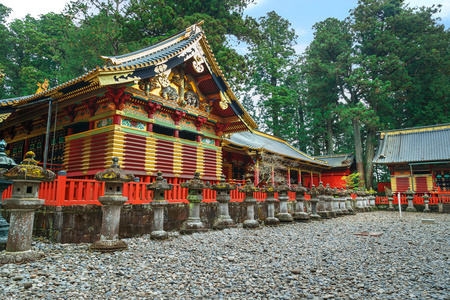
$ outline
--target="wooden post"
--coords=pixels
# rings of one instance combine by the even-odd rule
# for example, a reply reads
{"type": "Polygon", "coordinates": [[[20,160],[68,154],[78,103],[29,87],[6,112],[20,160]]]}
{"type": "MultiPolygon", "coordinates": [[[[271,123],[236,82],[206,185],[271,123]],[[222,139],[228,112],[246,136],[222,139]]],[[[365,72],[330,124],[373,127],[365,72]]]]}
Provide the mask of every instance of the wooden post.
{"type": "Polygon", "coordinates": [[[64,206],[64,202],[66,193],[66,183],[67,175],[66,171],[60,171],[59,170],[57,179],[55,180],[56,182],[56,206],[64,206]]]}

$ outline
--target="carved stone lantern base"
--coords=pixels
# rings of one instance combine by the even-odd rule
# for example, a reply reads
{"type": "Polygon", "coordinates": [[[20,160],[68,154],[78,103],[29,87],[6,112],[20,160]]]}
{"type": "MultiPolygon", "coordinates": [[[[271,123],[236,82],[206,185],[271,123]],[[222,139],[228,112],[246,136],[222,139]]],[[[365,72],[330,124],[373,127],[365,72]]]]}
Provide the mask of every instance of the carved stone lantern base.
{"type": "Polygon", "coordinates": [[[245,220],[243,224],[243,228],[248,229],[255,229],[260,227],[260,223],[256,220],[245,220]]]}
{"type": "Polygon", "coordinates": [[[307,213],[303,212],[295,212],[292,216],[295,221],[302,222],[309,222],[311,221],[310,218],[307,213]]]}
{"type": "Polygon", "coordinates": [[[183,223],[180,230],[180,234],[190,234],[198,232],[203,232],[207,231],[202,222],[200,220],[200,223],[196,222],[189,222],[187,221],[183,223]]]}
{"type": "Polygon", "coordinates": [[[234,221],[234,220],[229,217],[230,216],[220,215],[213,225],[212,228],[212,229],[217,230],[222,230],[228,228],[236,228],[237,226],[234,221]]]}
{"type": "Polygon", "coordinates": [[[278,213],[276,216],[276,218],[278,218],[280,222],[293,222],[294,219],[293,218],[291,214],[287,213],[278,213]]]}
{"type": "Polygon", "coordinates": [[[151,239],[156,240],[165,240],[169,238],[168,234],[164,229],[164,207],[169,203],[168,201],[154,200],[151,204],[151,205],[154,209],[154,231],[151,232],[151,239]]]}
{"type": "Polygon", "coordinates": [[[417,209],[414,207],[407,207],[406,210],[406,212],[417,212],[417,209]]]}
{"type": "Polygon", "coordinates": [[[264,221],[264,225],[269,226],[278,226],[280,224],[280,220],[278,218],[274,217],[267,217],[264,221]]]}
{"type": "Polygon", "coordinates": [[[126,250],[128,247],[126,243],[124,241],[120,240],[100,240],[95,242],[90,246],[90,250],[96,252],[112,252],[126,250]]]}
{"type": "Polygon", "coordinates": [[[39,251],[31,250],[27,250],[29,251],[11,252],[5,252],[1,254],[0,255],[0,265],[7,264],[19,264],[33,262],[40,259],[44,257],[44,253],[39,251]]]}

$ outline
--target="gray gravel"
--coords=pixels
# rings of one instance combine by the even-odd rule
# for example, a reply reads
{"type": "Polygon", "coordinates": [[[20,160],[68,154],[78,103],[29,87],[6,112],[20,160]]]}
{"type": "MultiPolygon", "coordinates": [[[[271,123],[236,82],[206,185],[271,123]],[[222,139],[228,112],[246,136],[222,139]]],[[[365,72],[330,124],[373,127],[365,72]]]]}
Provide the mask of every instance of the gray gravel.
{"type": "Polygon", "coordinates": [[[401,221],[396,212],[371,212],[314,223],[296,223],[273,228],[266,227],[256,230],[245,230],[241,228],[183,236],[173,234],[169,241],[153,241],[147,236],[125,240],[130,247],[127,251],[105,254],[89,252],[87,244],[52,244],[36,242],[35,247],[47,253],[46,257],[40,261],[23,265],[7,265],[0,267],[0,299],[340,299],[450,299],[450,215],[414,213],[404,213],[401,221]],[[379,237],[354,236],[357,231],[374,231],[385,233],[379,237]],[[436,219],[436,224],[421,224],[421,218],[436,219]]]}

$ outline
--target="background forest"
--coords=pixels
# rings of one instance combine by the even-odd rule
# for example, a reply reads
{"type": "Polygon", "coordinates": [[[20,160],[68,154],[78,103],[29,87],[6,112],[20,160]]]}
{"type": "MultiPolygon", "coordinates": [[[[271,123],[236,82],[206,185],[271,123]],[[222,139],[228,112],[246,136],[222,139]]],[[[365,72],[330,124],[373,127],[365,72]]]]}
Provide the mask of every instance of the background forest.
{"type": "Polygon", "coordinates": [[[68,3],[62,14],[49,13],[36,18],[30,16],[6,22],[10,9],[0,3],[0,69],[5,75],[0,85],[0,99],[33,94],[37,88],[36,83],[49,79],[51,88],[78,76],[104,63],[99,55],[118,55],[142,48],[172,35],[201,20],[205,20],[203,28],[219,63],[241,101],[257,122],[261,130],[287,140],[294,146],[310,155],[355,152],[358,172],[364,175],[367,186],[371,186],[374,172],[372,163],[378,131],[443,123],[450,123],[450,33],[435,16],[440,7],[409,8],[402,0],[360,0],[345,20],[330,18],[314,24],[314,39],[302,55],[295,53],[296,34],[289,21],[272,12],[257,20],[242,13],[254,0],[76,0],[68,3]],[[237,53],[231,40],[249,44],[247,55],[237,53]]]}

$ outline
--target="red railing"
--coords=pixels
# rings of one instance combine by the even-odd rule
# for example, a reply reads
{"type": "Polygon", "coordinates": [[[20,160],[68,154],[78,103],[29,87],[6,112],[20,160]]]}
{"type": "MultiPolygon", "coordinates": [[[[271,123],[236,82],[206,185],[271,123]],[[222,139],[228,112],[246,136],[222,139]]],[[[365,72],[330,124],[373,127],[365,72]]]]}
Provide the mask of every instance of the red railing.
{"type": "MultiPolygon", "coordinates": [[[[69,179],[64,175],[58,175],[56,179],[52,182],[44,182],[40,184],[39,199],[45,199],[45,205],[61,206],[78,205],[99,205],[98,197],[104,196],[104,183],[95,180],[83,179],[69,179]]],[[[132,204],[142,204],[151,202],[153,196],[151,191],[148,191],[146,187],[149,182],[133,182],[124,184],[123,196],[129,197],[127,203],[132,204]]],[[[170,178],[166,180],[173,185],[173,189],[166,192],[166,199],[170,202],[187,202],[188,189],[180,187],[181,180],[177,178],[170,178]]],[[[246,194],[238,192],[239,186],[238,189],[231,191],[231,201],[236,202],[242,202],[246,194]]],[[[203,196],[205,202],[211,202],[216,201],[216,192],[212,190],[205,190],[203,196]]],[[[450,198],[432,196],[429,200],[429,205],[435,205],[441,202],[450,202],[450,198]]],[[[264,201],[266,198],[266,194],[261,192],[257,192],[253,194],[257,201],[264,201]]],[[[2,199],[11,198],[12,186],[11,186],[3,192],[2,199]]],[[[376,204],[388,204],[388,197],[376,197],[376,204]]],[[[414,204],[424,204],[421,193],[414,197],[414,204]]],[[[230,182],[238,184],[242,187],[246,183],[242,180],[230,180],[230,182]]],[[[290,200],[295,200],[295,194],[293,191],[288,193],[290,200]]],[[[401,195],[401,203],[406,204],[408,203],[405,195],[401,195]]],[[[398,204],[397,194],[395,195],[393,204],[398,204]]],[[[310,196],[306,195],[305,199],[310,201],[310,196]]],[[[274,197],[278,197],[277,192],[274,197]]],[[[352,194],[352,198],[357,197],[352,194]]],[[[213,184],[217,182],[209,182],[213,184]]]]}
{"type": "MultiPolygon", "coordinates": [[[[429,205],[436,205],[439,203],[450,203],[450,197],[444,197],[432,196],[428,199],[429,201],[429,205]]],[[[418,205],[424,205],[424,199],[422,198],[423,194],[414,195],[413,204],[418,205]]],[[[388,197],[376,197],[376,199],[375,204],[379,204],[381,205],[385,204],[389,204],[388,197]]],[[[400,201],[402,205],[406,205],[408,204],[408,200],[404,194],[400,196],[400,201]]],[[[394,205],[398,205],[398,195],[393,196],[393,203],[394,205]]]]}

